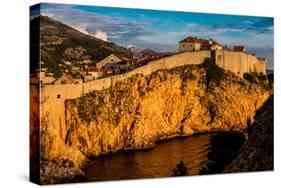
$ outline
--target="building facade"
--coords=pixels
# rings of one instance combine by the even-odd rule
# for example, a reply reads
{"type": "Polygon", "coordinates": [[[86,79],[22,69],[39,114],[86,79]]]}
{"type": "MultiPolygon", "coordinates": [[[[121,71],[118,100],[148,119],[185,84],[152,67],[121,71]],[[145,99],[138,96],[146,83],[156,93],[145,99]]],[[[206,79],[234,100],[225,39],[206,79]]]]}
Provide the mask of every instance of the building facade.
{"type": "Polygon", "coordinates": [[[224,48],[222,45],[215,41],[211,39],[208,40],[204,39],[200,39],[196,37],[191,37],[191,36],[184,39],[179,42],[179,52],[187,52],[203,50],[223,50],[224,48]]]}
{"type": "Polygon", "coordinates": [[[100,71],[103,68],[107,69],[109,68],[113,68],[115,67],[117,63],[124,61],[125,61],[125,59],[114,54],[112,54],[108,56],[96,64],[96,66],[100,71]]]}

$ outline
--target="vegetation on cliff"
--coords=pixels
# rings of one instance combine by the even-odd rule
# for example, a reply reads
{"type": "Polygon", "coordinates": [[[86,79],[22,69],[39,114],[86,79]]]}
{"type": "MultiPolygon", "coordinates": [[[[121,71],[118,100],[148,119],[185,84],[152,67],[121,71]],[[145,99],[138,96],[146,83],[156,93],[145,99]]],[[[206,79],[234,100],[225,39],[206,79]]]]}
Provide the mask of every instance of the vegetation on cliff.
{"type": "Polygon", "coordinates": [[[223,69],[219,67],[215,64],[211,58],[206,58],[202,65],[206,72],[206,84],[208,89],[211,82],[216,82],[214,83],[219,84],[222,79],[224,79],[225,74],[223,69]]]}
{"type": "Polygon", "coordinates": [[[270,87],[269,83],[266,76],[267,75],[260,74],[253,72],[249,73],[244,73],[243,78],[244,76],[244,79],[253,84],[257,84],[264,88],[264,89],[268,89],[269,91],[270,87]]]}

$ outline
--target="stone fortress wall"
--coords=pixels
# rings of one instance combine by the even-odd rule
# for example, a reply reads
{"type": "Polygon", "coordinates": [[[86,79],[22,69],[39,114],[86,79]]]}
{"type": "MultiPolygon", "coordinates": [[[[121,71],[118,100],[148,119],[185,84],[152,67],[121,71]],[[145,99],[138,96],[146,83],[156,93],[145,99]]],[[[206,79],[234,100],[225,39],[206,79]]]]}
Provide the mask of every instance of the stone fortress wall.
{"type": "Polygon", "coordinates": [[[174,67],[191,64],[201,64],[205,58],[211,58],[211,51],[200,51],[198,52],[185,52],[166,57],[151,61],[146,65],[135,69],[131,71],[126,73],[105,78],[98,79],[80,84],[73,84],[51,85],[44,85],[41,90],[41,103],[44,104],[49,101],[55,101],[60,100],[73,99],[79,97],[83,94],[96,90],[100,90],[108,88],[118,82],[126,79],[130,77],[135,74],[139,74],[148,75],[158,70],[163,69],[170,69],[174,67]]]}
{"type": "Polygon", "coordinates": [[[215,61],[217,65],[225,70],[231,71],[241,77],[243,77],[244,73],[251,72],[261,73],[266,75],[266,59],[257,58],[256,56],[252,55],[242,52],[225,51],[221,50],[222,51],[217,50],[219,51],[213,51],[212,53],[212,57],[215,61]]]}
{"type": "Polygon", "coordinates": [[[79,97],[83,94],[96,90],[100,90],[108,88],[118,82],[128,78],[135,74],[139,74],[148,75],[158,70],[163,69],[170,69],[174,67],[186,65],[192,65],[201,64],[205,58],[212,58],[217,65],[225,70],[231,71],[241,77],[243,77],[243,74],[249,72],[254,72],[266,74],[266,59],[258,59],[257,57],[242,52],[222,51],[216,50],[218,51],[202,51],[186,52],[180,53],[166,57],[155,60],[150,61],[147,65],[137,68],[131,71],[126,73],[105,78],[98,79],[80,84],[75,84],[67,85],[69,84],[59,85],[46,85],[42,87],[41,96],[41,102],[60,99],[71,99],[79,97]]]}
{"type": "Polygon", "coordinates": [[[148,75],[155,71],[162,69],[169,69],[174,67],[192,64],[194,65],[202,63],[205,58],[212,58],[219,67],[232,72],[242,77],[245,72],[254,72],[266,74],[266,60],[256,58],[255,56],[241,52],[219,51],[196,51],[192,52],[184,52],[154,60],[153,60],[146,65],[123,74],[91,81],[80,84],[62,85],[45,85],[41,88],[40,99],[41,106],[40,111],[40,118],[48,117],[48,122],[52,123],[52,128],[58,132],[58,135],[63,141],[65,137],[67,129],[65,119],[65,100],[70,99],[74,99],[92,91],[105,89],[115,85],[115,83],[130,77],[135,74],[139,74],[148,75]]]}

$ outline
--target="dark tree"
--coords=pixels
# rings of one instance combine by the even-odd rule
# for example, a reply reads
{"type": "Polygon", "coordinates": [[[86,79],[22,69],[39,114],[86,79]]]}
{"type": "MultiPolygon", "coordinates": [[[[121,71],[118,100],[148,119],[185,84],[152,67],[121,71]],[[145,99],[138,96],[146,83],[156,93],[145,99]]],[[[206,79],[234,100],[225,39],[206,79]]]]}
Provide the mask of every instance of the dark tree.
{"type": "Polygon", "coordinates": [[[177,165],[177,166],[173,171],[173,176],[188,176],[187,168],[186,167],[183,161],[180,161],[177,165]]]}
{"type": "Polygon", "coordinates": [[[219,84],[221,80],[225,77],[224,70],[216,65],[214,61],[210,58],[206,58],[203,63],[203,68],[205,69],[206,73],[206,79],[207,91],[209,87],[211,82],[216,82],[214,83],[219,84]]]}

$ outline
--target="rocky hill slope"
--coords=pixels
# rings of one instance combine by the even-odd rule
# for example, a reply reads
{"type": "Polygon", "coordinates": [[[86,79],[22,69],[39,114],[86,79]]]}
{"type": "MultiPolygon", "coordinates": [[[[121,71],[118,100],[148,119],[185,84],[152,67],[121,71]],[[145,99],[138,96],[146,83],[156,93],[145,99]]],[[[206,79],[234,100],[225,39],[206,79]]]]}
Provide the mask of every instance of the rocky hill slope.
{"type": "MultiPolygon", "coordinates": [[[[133,54],[126,49],[113,43],[107,42],[81,32],[49,17],[40,15],[39,17],[36,17],[30,21],[31,35],[31,46],[38,44],[38,39],[37,34],[41,33],[40,34],[40,50],[41,60],[47,63],[47,67],[55,69],[60,67],[54,67],[62,61],[68,60],[74,62],[76,61],[91,60],[94,64],[112,53],[114,53],[123,57],[129,57],[133,54]]],[[[35,60],[30,64],[35,66],[38,62],[35,60]]]]}
{"type": "Polygon", "coordinates": [[[258,171],[273,170],[273,94],[257,112],[255,116],[255,120],[251,127],[249,131],[249,138],[239,151],[238,155],[226,168],[225,172],[245,172],[258,171]]]}

